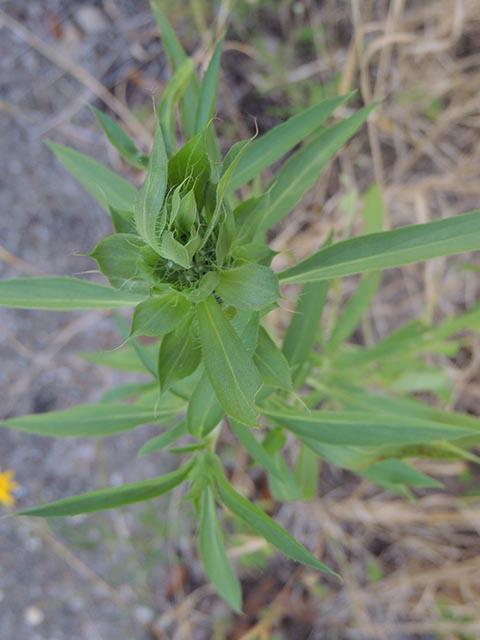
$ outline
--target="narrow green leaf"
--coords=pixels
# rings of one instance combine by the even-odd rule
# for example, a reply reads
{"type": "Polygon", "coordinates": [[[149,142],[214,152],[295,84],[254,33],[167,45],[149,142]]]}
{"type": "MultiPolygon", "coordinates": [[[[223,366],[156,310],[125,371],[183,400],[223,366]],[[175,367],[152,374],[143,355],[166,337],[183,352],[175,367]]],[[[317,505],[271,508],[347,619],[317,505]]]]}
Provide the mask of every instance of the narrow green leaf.
{"type": "Polygon", "coordinates": [[[171,157],[168,163],[168,180],[170,188],[185,183],[185,190],[193,189],[195,194],[196,203],[199,210],[203,207],[203,197],[206,184],[210,175],[210,164],[206,150],[206,141],[207,130],[204,129],[189,140],[175,155],[171,157]]]}
{"type": "Polygon", "coordinates": [[[466,436],[473,435],[473,431],[461,427],[457,428],[432,421],[401,416],[397,417],[365,413],[320,411],[300,412],[287,409],[269,409],[262,409],[263,414],[299,436],[309,438],[326,444],[370,446],[424,443],[439,440],[456,440],[466,436]]]}
{"type": "Polygon", "coordinates": [[[188,432],[193,436],[197,438],[202,438],[213,430],[220,422],[224,415],[224,410],[219,402],[207,375],[203,373],[189,401],[187,412],[187,422],[188,432]]]}
{"type": "Polygon", "coordinates": [[[372,482],[382,486],[396,484],[404,485],[412,487],[420,487],[439,488],[444,487],[442,483],[417,470],[412,466],[403,461],[394,459],[384,460],[376,462],[361,470],[356,472],[365,477],[372,482]]]}
{"type": "Polygon", "coordinates": [[[317,281],[337,277],[400,266],[433,258],[480,249],[480,210],[429,223],[407,226],[390,231],[370,234],[347,240],[321,250],[305,260],[279,274],[280,280],[284,283],[317,281]]]}
{"type": "Polygon", "coordinates": [[[197,368],[201,359],[201,351],[192,324],[191,320],[186,320],[175,330],[165,336],[160,346],[158,365],[158,376],[161,390],[164,392],[177,382],[191,375],[197,368]]]}
{"type": "Polygon", "coordinates": [[[148,163],[148,156],[140,152],[133,141],[117,123],[104,113],[92,106],[91,108],[108,139],[126,161],[133,166],[140,169],[145,169],[148,163]]]}
{"type": "Polygon", "coordinates": [[[234,420],[230,420],[230,426],[241,444],[247,451],[255,462],[257,464],[268,472],[282,481],[284,480],[276,461],[259,441],[255,437],[249,428],[239,423],[234,420]]]}
{"type": "Polygon", "coordinates": [[[166,191],[168,173],[166,152],[161,129],[157,123],[155,132],[154,141],[148,165],[146,178],[135,202],[134,211],[134,216],[136,227],[142,239],[154,249],[158,248],[160,235],[165,225],[165,214],[162,215],[162,207],[166,191]]]}
{"type": "Polygon", "coordinates": [[[230,511],[245,522],[288,557],[298,562],[331,574],[336,575],[334,571],[318,560],[288,533],[254,504],[239,494],[233,489],[220,468],[216,464],[215,475],[222,500],[230,511]]]}
{"type": "Polygon", "coordinates": [[[315,136],[311,141],[301,148],[288,159],[275,176],[269,194],[268,203],[261,226],[264,231],[276,223],[289,213],[319,177],[322,170],[334,155],[355,133],[366,120],[376,104],[373,104],[358,111],[353,115],[315,136]]]}
{"type": "MultiPolygon", "coordinates": [[[[118,348],[110,351],[88,352],[78,352],[77,355],[88,362],[107,367],[119,370],[139,372],[143,373],[150,370],[139,357],[133,345],[133,340],[131,344],[125,344],[118,348]]],[[[147,349],[150,357],[155,357],[155,362],[158,356],[158,345],[142,345],[142,348],[147,349]]]]}
{"type": "Polygon", "coordinates": [[[258,139],[253,142],[240,161],[236,169],[229,186],[229,190],[235,190],[257,176],[308,136],[319,128],[322,124],[335,110],[339,106],[348,100],[353,94],[349,94],[326,100],[303,111],[277,126],[258,139]]]}
{"type": "Polygon", "coordinates": [[[177,470],[154,479],[116,487],[91,492],[21,511],[16,514],[21,516],[52,517],[58,517],[71,516],[116,508],[123,506],[156,498],[170,491],[184,481],[187,477],[192,465],[190,464],[177,470]]]}
{"type": "Polygon", "coordinates": [[[180,439],[182,436],[186,435],[187,431],[186,421],[183,420],[176,425],[158,436],[155,437],[146,442],[140,449],[137,454],[137,456],[142,456],[157,451],[161,450],[180,439]]]}
{"type": "Polygon", "coordinates": [[[100,404],[79,405],[71,409],[39,414],[35,414],[6,419],[0,422],[0,426],[44,436],[67,437],[78,437],[105,436],[129,430],[137,426],[150,423],[168,417],[173,417],[181,411],[182,405],[178,400],[174,403],[170,402],[154,408],[134,405],[99,403],[100,404]]]}
{"type": "Polygon", "coordinates": [[[253,358],[255,364],[260,374],[265,385],[277,387],[287,390],[291,390],[293,386],[289,364],[283,354],[272,339],[264,327],[260,326],[258,336],[257,346],[253,358]]]}
{"type": "Polygon", "coordinates": [[[219,272],[220,279],[216,289],[217,294],[229,305],[246,310],[259,310],[277,302],[280,297],[277,275],[268,267],[252,263],[219,272]]]}
{"type": "Polygon", "coordinates": [[[236,167],[251,142],[251,138],[237,142],[230,148],[225,157],[222,164],[218,184],[215,191],[215,207],[203,237],[203,246],[211,234],[216,227],[222,214],[225,213],[228,204],[225,199],[227,194],[228,188],[236,167]]]}
{"type": "Polygon", "coordinates": [[[258,414],[254,404],[255,396],[261,385],[261,379],[241,340],[213,297],[209,297],[196,306],[200,338],[205,369],[219,401],[226,413],[242,423],[256,426],[258,414]]]}
{"type": "Polygon", "coordinates": [[[63,311],[102,308],[113,308],[134,306],[144,299],[143,295],[125,291],[120,291],[101,285],[73,278],[61,277],[35,277],[31,278],[20,278],[0,281],[0,306],[16,308],[63,311]]]}
{"type": "Polygon", "coordinates": [[[377,393],[372,393],[366,390],[345,383],[341,384],[336,381],[334,386],[328,390],[347,410],[384,413],[388,415],[403,416],[424,419],[435,422],[443,423],[450,426],[468,429],[473,431],[480,432],[480,418],[471,415],[442,410],[412,398],[387,396],[377,393]]]}
{"type": "Polygon", "coordinates": [[[156,387],[155,382],[140,382],[136,383],[127,383],[113,387],[103,394],[100,400],[103,403],[118,403],[116,402],[127,400],[143,394],[146,392],[150,391],[156,387]]]}
{"type": "Polygon", "coordinates": [[[329,286],[328,282],[323,281],[318,283],[307,283],[303,288],[299,296],[297,304],[284,337],[282,350],[292,369],[294,381],[297,382],[301,366],[308,361],[320,329],[320,321],[326,300],[329,286]]]}
{"type": "MultiPolygon", "coordinates": [[[[159,4],[158,0],[151,0],[151,8],[154,15],[162,37],[162,41],[171,64],[174,71],[180,67],[188,57],[175,34],[159,4]]],[[[186,136],[191,138],[195,132],[195,114],[198,102],[200,90],[197,78],[193,76],[186,89],[181,105],[181,114],[186,136]]]]}
{"type": "Polygon", "coordinates": [[[295,468],[295,479],[297,484],[301,490],[302,494],[305,499],[311,499],[317,494],[319,469],[318,466],[318,457],[314,452],[301,443],[295,468]]]}
{"type": "Polygon", "coordinates": [[[199,551],[206,574],[216,588],[219,595],[237,612],[241,613],[242,601],[241,586],[233,570],[226,553],[219,521],[211,488],[207,485],[202,493],[200,511],[199,536],[199,551]]]}
{"type": "Polygon", "coordinates": [[[184,297],[173,291],[167,291],[158,295],[150,297],[135,308],[132,320],[131,335],[160,336],[167,334],[174,330],[179,324],[183,322],[188,315],[191,305],[184,297]]]}
{"type": "Polygon", "coordinates": [[[136,190],[130,183],[90,157],[67,147],[49,141],[47,144],[59,160],[72,175],[79,180],[85,189],[107,210],[109,206],[124,211],[132,211],[136,194],[136,190]]]}
{"type": "Polygon", "coordinates": [[[219,80],[221,55],[224,39],[223,36],[217,43],[201,84],[200,96],[196,113],[195,128],[196,134],[207,126],[214,114],[219,80]]]}
{"type": "Polygon", "coordinates": [[[176,131],[175,114],[175,110],[182,97],[194,76],[194,67],[192,59],[186,58],[176,70],[166,87],[157,106],[157,114],[158,122],[161,128],[168,157],[173,155],[177,146],[175,138],[176,131]]]}
{"type": "Polygon", "coordinates": [[[331,354],[344,342],[348,339],[355,330],[359,323],[363,315],[368,308],[380,285],[382,275],[381,272],[373,272],[366,275],[362,280],[344,307],[337,321],[325,347],[327,353],[331,354]]]}
{"type": "Polygon", "coordinates": [[[377,183],[371,184],[371,186],[363,196],[364,203],[361,213],[363,220],[365,233],[369,234],[382,231],[384,224],[385,205],[383,201],[381,189],[377,183]]]}

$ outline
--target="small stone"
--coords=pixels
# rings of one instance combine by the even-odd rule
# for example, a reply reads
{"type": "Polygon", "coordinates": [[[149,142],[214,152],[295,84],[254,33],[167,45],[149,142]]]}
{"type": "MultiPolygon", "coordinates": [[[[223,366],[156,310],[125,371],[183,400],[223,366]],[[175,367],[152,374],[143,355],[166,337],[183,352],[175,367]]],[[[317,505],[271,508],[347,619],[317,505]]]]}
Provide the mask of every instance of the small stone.
{"type": "Polygon", "coordinates": [[[140,624],[145,625],[149,624],[153,620],[154,616],[154,612],[149,608],[145,606],[139,605],[134,607],[134,615],[136,619],[140,624]]]}
{"type": "Polygon", "coordinates": [[[35,606],[30,606],[25,609],[24,613],[24,617],[25,621],[29,626],[34,627],[39,626],[43,622],[44,618],[44,614],[42,610],[35,606]]]}
{"type": "Polygon", "coordinates": [[[97,8],[93,6],[83,6],[76,11],[75,16],[77,22],[84,32],[93,34],[102,32],[108,28],[108,23],[103,13],[97,8]]]}

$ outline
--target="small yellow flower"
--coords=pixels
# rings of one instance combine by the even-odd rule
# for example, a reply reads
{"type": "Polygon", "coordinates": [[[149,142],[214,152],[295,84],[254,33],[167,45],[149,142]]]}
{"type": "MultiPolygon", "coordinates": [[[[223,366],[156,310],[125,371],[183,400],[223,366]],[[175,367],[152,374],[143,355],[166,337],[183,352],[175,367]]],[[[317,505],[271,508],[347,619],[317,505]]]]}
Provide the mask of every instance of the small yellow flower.
{"type": "Polygon", "coordinates": [[[0,468],[0,503],[3,503],[8,506],[12,506],[14,503],[14,499],[12,495],[12,491],[19,485],[13,480],[14,472],[9,470],[2,472],[0,468]]]}

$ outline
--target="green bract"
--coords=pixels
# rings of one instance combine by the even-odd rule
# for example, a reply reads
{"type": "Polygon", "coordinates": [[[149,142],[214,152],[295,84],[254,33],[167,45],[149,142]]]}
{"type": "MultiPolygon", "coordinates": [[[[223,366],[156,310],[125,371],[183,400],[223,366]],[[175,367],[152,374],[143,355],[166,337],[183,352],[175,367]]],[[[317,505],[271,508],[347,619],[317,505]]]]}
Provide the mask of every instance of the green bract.
{"type": "Polygon", "coordinates": [[[440,484],[404,461],[418,455],[476,458],[467,449],[480,441],[480,422],[475,418],[445,411],[402,396],[401,392],[427,391],[443,398],[448,391],[448,380],[421,358],[424,353],[454,353],[458,343],[448,339],[459,330],[480,328],[480,306],[434,327],[415,321],[369,347],[347,344],[380,286],[382,269],[480,248],[480,211],[383,232],[383,209],[379,189],[374,185],[365,196],[364,224],[367,234],[332,244],[331,237],[315,254],[276,275],[270,266],[275,253],[265,244],[266,231],[293,209],[340,147],[362,126],[375,106],[370,105],[330,125],[325,122],[352,94],[327,100],[294,116],[263,136],[235,143],[222,160],[213,125],[222,43],[217,44],[201,81],[157,4],[153,8],[174,75],[156,107],[157,119],[150,156],[142,152],[117,123],[101,112],[94,111],[108,139],[128,163],[145,174],[140,189],[81,153],[51,143],[58,158],[110,214],[115,232],[102,240],[89,255],[112,287],[72,278],[51,277],[0,281],[0,302],[3,306],[57,310],[134,307],[129,328],[118,322],[124,346],[114,352],[82,354],[95,364],[144,373],[146,380],[110,390],[99,403],[46,414],[9,418],[1,426],[46,436],[68,437],[105,436],[153,423],[166,429],[141,447],[139,456],[169,447],[171,452],[189,459],[172,473],[144,482],[94,492],[19,512],[26,515],[49,517],[86,513],[155,498],[185,482],[198,517],[200,555],[208,576],[231,607],[241,611],[241,588],[226,554],[217,506],[222,505],[288,557],[319,570],[332,572],[259,508],[233,488],[222,470],[221,428],[229,427],[252,461],[266,471],[272,495],[278,500],[309,498],[315,494],[319,459],[356,472],[388,490],[408,495],[408,486],[436,487],[440,484]],[[303,284],[282,341],[269,331],[266,316],[280,301],[279,282],[303,284]],[[352,274],[365,274],[344,308],[335,312],[328,331],[322,333],[321,320],[332,280],[352,274]],[[297,441],[295,468],[291,468],[283,454],[287,432],[297,441]],[[261,191],[261,173],[289,154],[261,191]],[[185,143],[179,146],[174,119],[179,110],[185,143]],[[157,339],[147,346],[136,340],[139,335],[157,339]]]}

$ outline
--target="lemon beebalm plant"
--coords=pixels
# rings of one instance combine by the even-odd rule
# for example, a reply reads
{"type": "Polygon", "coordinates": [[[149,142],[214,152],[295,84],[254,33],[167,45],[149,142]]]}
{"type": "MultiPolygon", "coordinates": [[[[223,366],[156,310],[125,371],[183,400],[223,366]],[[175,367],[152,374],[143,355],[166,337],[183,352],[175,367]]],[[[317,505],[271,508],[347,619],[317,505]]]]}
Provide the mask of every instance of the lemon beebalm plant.
{"type": "MultiPolygon", "coordinates": [[[[3,427],[51,437],[107,437],[153,422],[160,433],[141,447],[139,456],[166,449],[179,457],[176,470],[149,480],[80,495],[20,511],[18,515],[58,517],[111,509],[155,498],[185,484],[185,504],[191,504],[196,515],[199,553],[206,572],[220,594],[236,612],[242,608],[240,583],[225,551],[222,524],[223,507],[292,560],[331,574],[332,570],[231,484],[224,467],[221,431],[229,429],[252,461],[266,472],[272,496],[277,501],[308,499],[315,494],[319,461],[325,461],[355,472],[386,489],[409,496],[411,487],[438,487],[441,483],[417,470],[410,460],[419,456],[476,458],[469,449],[479,441],[479,422],[475,417],[446,411],[398,394],[398,372],[412,380],[429,369],[423,355],[455,348],[454,337],[460,329],[479,329],[480,306],[433,327],[416,320],[368,348],[347,342],[380,286],[382,269],[480,249],[480,212],[476,211],[424,224],[383,231],[381,198],[375,186],[365,195],[365,234],[338,242],[327,241],[315,254],[277,274],[270,268],[274,253],[266,243],[267,231],[290,213],[335,154],[366,121],[376,105],[367,106],[331,123],[337,108],[351,100],[351,94],[328,99],[293,116],[264,135],[236,143],[221,157],[214,122],[222,43],[216,45],[205,73],[199,77],[157,4],[152,5],[172,67],[172,79],[156,106],[157,119],[151,151],[147,156],[107,114],[94,111],[107,138],[129,165],[145,173],[140,189],[80,152],[50,142],[52,152],[110,214],[114,230],[89,253],[110,286],[76,278],[44,277],[0,281],[0,304],[9,307],[63,311],[102,308],[132,308],[130,327],[119,325],[125,345],[113,353],[84,354],[92,362],[115,365],[115,358],[127,354],[150,379],[110,390],[98,404],[84,404],[66,410],[4,419],[3,427]],[[360,273],[359,285],[343,309],[337,311],[329,332],[322,333],[321,320],[331,282],[360,273]],[[268,315],[280,302],[282,284],[301,284],[296,309],[282,338],[269,330],[268,315]],[[288,462],[284,454],[288,433],[297,441],[288,462]],[[259,179],[271,165],[278,166],[269,182],[259,179]],[[176,127],[177,110],[183,128],[180,145],[176,127]],[[153,338],[146,346],[138,336],[153,338]]],[[[4,498],[9,496],[11,485],[5,485],[4,498]]]]}

